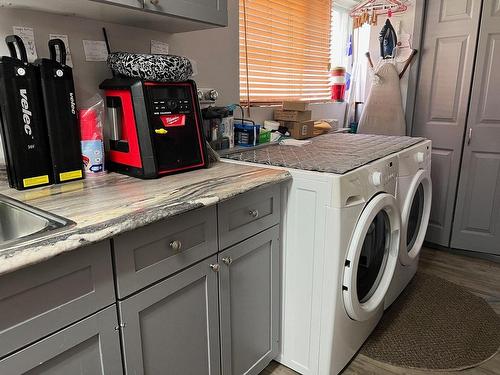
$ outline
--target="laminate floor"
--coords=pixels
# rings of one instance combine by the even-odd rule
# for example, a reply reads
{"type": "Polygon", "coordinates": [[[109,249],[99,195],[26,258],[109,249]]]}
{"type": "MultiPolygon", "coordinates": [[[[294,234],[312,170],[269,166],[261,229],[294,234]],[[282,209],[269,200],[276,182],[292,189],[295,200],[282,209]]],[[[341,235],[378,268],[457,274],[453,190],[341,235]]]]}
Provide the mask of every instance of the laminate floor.
{"type": "MultiPolygon", "coordinates": [[[[447,252],[423,248],[418,271],[435,275],[465,287],[473,293],[485,299],[500,316],[500,263],[459,255],[452,254],[447,252]]],[[[342,375],[381,374],[416,375],[429,374],[429,372],[408,369],[393,366],[373,360],[359,353],[344,370],[342,375]]],[[[447,375],[451,374],[470,375],[500,375],[500,353],[498,353],[492,359],[475,368],[457,372],[436,372],[436,374],[447,375]]],[[[297,373],[273,361],[260,375],[293,375],[297,373]]]]}

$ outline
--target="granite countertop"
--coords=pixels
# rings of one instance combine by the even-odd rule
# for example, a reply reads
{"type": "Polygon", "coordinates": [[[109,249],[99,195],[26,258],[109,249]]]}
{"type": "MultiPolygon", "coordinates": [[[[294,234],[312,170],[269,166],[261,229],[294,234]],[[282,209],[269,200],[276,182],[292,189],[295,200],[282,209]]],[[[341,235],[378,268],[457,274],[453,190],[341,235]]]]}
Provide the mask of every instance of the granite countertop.
{"type": "Polygon", "coordinates": [[[97,242],[151,223],[201,207],[212,205],[258,187],[282,182],[292,178],[286,170],[270,169],[219,162],[210,168],[183,173],[152,180],[142,180],[114,173],[69,183],[22,191],[9,188],[6,179],[5,169],[0,170],[0,193],[35,207],[74,221],[75,225],[30,241],[17,244],[0,250],[0,274],[7,273],[51,258],[61,253],[75,249],[90,243],[97,242]]]}

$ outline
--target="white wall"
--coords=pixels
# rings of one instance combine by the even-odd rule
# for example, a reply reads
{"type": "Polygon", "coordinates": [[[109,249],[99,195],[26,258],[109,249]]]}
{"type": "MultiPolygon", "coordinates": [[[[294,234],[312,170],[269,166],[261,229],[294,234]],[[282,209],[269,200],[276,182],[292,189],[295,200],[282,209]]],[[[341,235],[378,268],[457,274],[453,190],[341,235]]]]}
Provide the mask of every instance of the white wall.
{"type": "Polygon", "coordinates": [[[37,51],[39,57],[48,57],[48,34],[52,33],[65,34],[69,35],[69,41],[73,62],[77,101],[81,102],[98,92],[98,85],[103,80],[110,77],[110,72],[105,62],[85,62],[82,40],[104,40],[101,28],[106,26],[112,50],[119,51],[119,50],[135,52],[150,52],[150,40],[154,39],[168,42],[170,34],[107,23],[75,17],[57,15],[25,10],[0,8],[0,55],[8,55],[8,49],[3,41],[6,35],[13,34],[12,26],[26,26],[34,28],[37,51]]]}
{"type": "Polygon", "coordinates": [[[218,105],[225,105],[235,103],[239,103],[239,39],[238,0],[228,0],[228,27],[175,34],[172,34],[169,40],[171,53],[186,56],[195,60],[199,71],[198,76],[194,77],[199,87],[208,87],[217,89],[221,95],[217,102],[218,105]]]}

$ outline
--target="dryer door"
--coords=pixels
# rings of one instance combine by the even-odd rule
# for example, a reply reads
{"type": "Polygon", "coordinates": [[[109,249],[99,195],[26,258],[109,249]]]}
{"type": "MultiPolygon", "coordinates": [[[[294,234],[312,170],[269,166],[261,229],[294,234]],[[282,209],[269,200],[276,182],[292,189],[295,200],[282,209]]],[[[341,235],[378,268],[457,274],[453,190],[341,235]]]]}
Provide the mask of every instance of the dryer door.
{"type": "Polygon", "coordinates": [[[401,240],[401,249],[399,257],[401,264],[408,265],[412,263],[419,254],[425,237],[430,215],[432,196],[432,187],[430,178],[424,170],[419,170],[413,179],[410,185],[402,208],[401,217],[402,221],[401,240]]]}
{"type": "Polygon", "coordinates": [[[397,200],[391,195],[384,193],[375,196],[365,207],[360,216],[353,232],[344,267],[343,286],[343,299],[346,310],[351,319],[362,321],[366,320],[377,314],[383,302],[394,273],[398,258],[398,253],[400,241],[400,230],[401,220],[397,200]]]}

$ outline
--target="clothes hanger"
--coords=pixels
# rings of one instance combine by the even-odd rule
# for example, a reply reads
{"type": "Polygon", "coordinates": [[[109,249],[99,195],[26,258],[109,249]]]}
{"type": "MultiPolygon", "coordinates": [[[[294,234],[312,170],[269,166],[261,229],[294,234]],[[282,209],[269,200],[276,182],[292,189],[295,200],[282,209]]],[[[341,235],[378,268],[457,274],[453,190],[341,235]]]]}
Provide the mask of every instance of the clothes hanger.
{"type": "Polygon", "coordinates": [[[362,16],[367,13],[378,15],[386,14],[390,17],[394,14],[404,12],[408,9],[407,5],[403,1],[399,0],[366,0],[361,3],[352,9],[350,15],[352,17],[358,17],[362,16]]]}

